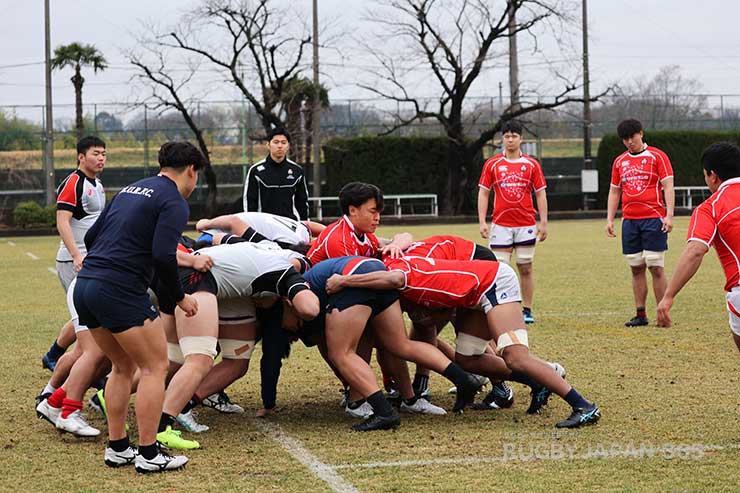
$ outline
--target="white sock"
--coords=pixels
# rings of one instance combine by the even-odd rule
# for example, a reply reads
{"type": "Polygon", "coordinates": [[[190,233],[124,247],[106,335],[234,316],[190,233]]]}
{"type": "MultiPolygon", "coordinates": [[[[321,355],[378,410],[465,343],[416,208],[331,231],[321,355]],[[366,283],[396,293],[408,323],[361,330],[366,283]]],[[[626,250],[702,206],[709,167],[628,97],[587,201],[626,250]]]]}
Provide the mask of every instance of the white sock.
{"type": "Polygon", "coordinates": [[[50,384],[50,380],[46,385],[42,392],[42,394],[53,393],[58,389],[54,387],[50,384]]]}

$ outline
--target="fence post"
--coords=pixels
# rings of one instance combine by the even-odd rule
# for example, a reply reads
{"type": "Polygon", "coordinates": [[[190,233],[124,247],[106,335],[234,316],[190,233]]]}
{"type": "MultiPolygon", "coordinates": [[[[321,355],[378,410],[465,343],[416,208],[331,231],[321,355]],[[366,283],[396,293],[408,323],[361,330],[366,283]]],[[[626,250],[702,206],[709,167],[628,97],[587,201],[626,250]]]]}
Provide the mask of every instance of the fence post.
{"type": "Polygon", "coordinates": [[[402,198],[398,197],[396,199],[396,216],[397,218],[401,218],[402,217],[401,204],[401,199],[402,198]]]}

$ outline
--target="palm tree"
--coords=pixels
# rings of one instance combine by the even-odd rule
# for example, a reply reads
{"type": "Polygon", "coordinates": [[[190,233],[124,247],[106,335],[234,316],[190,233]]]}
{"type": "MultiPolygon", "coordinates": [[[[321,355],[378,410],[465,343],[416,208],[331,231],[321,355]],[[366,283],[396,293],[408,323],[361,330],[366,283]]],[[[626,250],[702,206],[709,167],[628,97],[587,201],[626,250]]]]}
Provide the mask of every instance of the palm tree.
{"type": "Polygon", "coordinates": [[[71,80],[75,90],[76,126],[78,139],[84,137],[84,130],[82,100],[82,88],[85,80],[81,73],[82,66],[92,67],[95,73],[105,70],[108,66],[108,63],[102,54],[92,45],[85,45],[75,42],[70,44],[58,46],[55,50],[53,59],[51,61],[52,69],[61,69],[68,66],[73,67],[75,72],[71,80]]]}

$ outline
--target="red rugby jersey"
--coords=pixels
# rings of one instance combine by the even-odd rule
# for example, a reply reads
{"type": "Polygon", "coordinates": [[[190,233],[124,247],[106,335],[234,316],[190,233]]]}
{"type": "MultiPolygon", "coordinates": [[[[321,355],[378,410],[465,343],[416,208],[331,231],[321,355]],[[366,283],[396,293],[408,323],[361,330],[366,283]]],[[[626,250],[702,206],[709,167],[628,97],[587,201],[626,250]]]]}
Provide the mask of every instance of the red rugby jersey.
{"type": "Polygon", "coordinates": [[[404,251],[404,256],[414,256],[427,257],[444,260],[472,260],[475,252],[475,243],[467,239],[449,235],[437,235],[427,238],[418,240],[413,242],[409,248],[404,251]]]}
{"type": "Polygon", "coordinates": [[[626,151],[615,159],[612,168],[611,186],[622,189],[621,195],[623,218],[628,219],[644,219],[665,217],[666,213],[665,205],[662,195],[662,181],[673,177],[673,170],[669,159],[663,151],[651,146],[646,146],[641,153],[634,155],[626,151]]]}
{"type": "Polygon", "coordinates": [[[397,270],[405,274],[405,285],[401,291],[401,296],[409,301],[426,307],[435,308],[475,307],[483,295],[493,287],[500,264],[496,262],[478,260],[470,261],[440,260],[424,257],[402,257],[396,260],[386,256],[383,260],[389,271],[397,270]]]}
{"type": "Polygon", "coordinates": [[[313,266],[326,259],[347,256],[357,256],[376,257],[379,251],[379,242],[375,235],[366,232],[361,239],[356,233],[355,228],[346,215],[324,229],[312,245],[307,255],[313,266]]]}
{"type": "Polygon", "coordinates": [[[518,159],[510,160],[502,153],[488,159],[483,166],[479,182],[479,187],[489,190],[494,189],[494,199],[492,217],[492,223],[507,227],[523,227],[530,226],[536,223],[536,212],[533,205],[531,192],[545,189],[547,185],[540,165],[537,160],[523,153],[518,159]]]}
{"type": "Polygon", "coordinates": [[[714,246],[726,276],[725,290],[729,291],[740,284],[740,178],[735,178],[723,182],[718,190],[695,209],[692,215],[687,236],[688,241],[698,241],[710,247],[714,246]]]}

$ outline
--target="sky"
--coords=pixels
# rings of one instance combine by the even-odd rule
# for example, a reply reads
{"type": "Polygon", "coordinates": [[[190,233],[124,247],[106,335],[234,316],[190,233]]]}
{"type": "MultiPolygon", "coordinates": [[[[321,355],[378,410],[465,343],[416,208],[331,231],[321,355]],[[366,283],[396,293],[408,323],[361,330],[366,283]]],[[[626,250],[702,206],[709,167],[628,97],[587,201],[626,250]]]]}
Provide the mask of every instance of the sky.
{"type": "MultiPolygon", "coordinates": [[[[740,37],[737,32],[740,3],[731,1],[647,0],[640,2],[589,0],[589,40],[592,93],[616,83],[625,84],[639,77],[650,79],[664,65],[679,65],[684,76],[698,80],[705,94],[740,94],[740,37]]],[[[134,101],[142,96],[137,86],[131,82],[132,67],[127,63],[125,53],[135,47],[144,22],[157,22],[161,25],[173,26],[187,8],[200,2],[192,0],[95,0],[51,0],[51,47],[76,41],[94,45],[108,58],[110,69],[98,74],[85,73],[84,100],[86,104],[134,101]]],[[[44,105],[44,33],[43,0],[0,0],[3,8],[0,31],[0,109],[15,106],[18,116],[35,120],[40,119],[41,109],[25,106],[44,105]]],[[[321,48],[321,60],[327,64],[322,70],[322,82],[329,87],[331,100],[373,97],[357,83],[373,85],[372,78],[378,63],[359,53],[355,40],[371,30],[365,19],[370,3],[360,0],[318,0],[322,25],[328,25],[333,39],[321,48]]],[[[541,68],[541,55],[532,55],[532,40],[520,36],[520,77],[524,85],[533,90],[552,80],[552,75],[541,68]]],[[[577,22],[570,26],[572,49],[565,53],[550,37],[540,38],[539,43],[545,54],[566,72],[579,73],[580,46],[577,22]]],[[[236,90],[219,84],[222,76],[212,70],[203,70],[195,79],[195,91],[209,99],[236,99],[236,90]]],[[[503,82],[504,94],[508,94],[505,66],[488,72],[473,88],[472,96],[499,96],[498,82],[503,82]]],[[[72,70],[53,73],[53,103],[69,105],[75,101],[70,79],[72,70]]],[[[414,89],[422,96],[435,96],[436,88],[422,77],[414,89]]],[[[310,22],[311,0],[294,0],[292,5],[310,22]]],[[[310,51],[306,59],[306,75],[310,77],[310,51]]],[[[580,8],[571,14],[580,21],[580,8]]],[[[68,111],[61,108],[56,115],[68,111]]],[[[577,8],[581,2],[572,0],[577,8]]]]}

